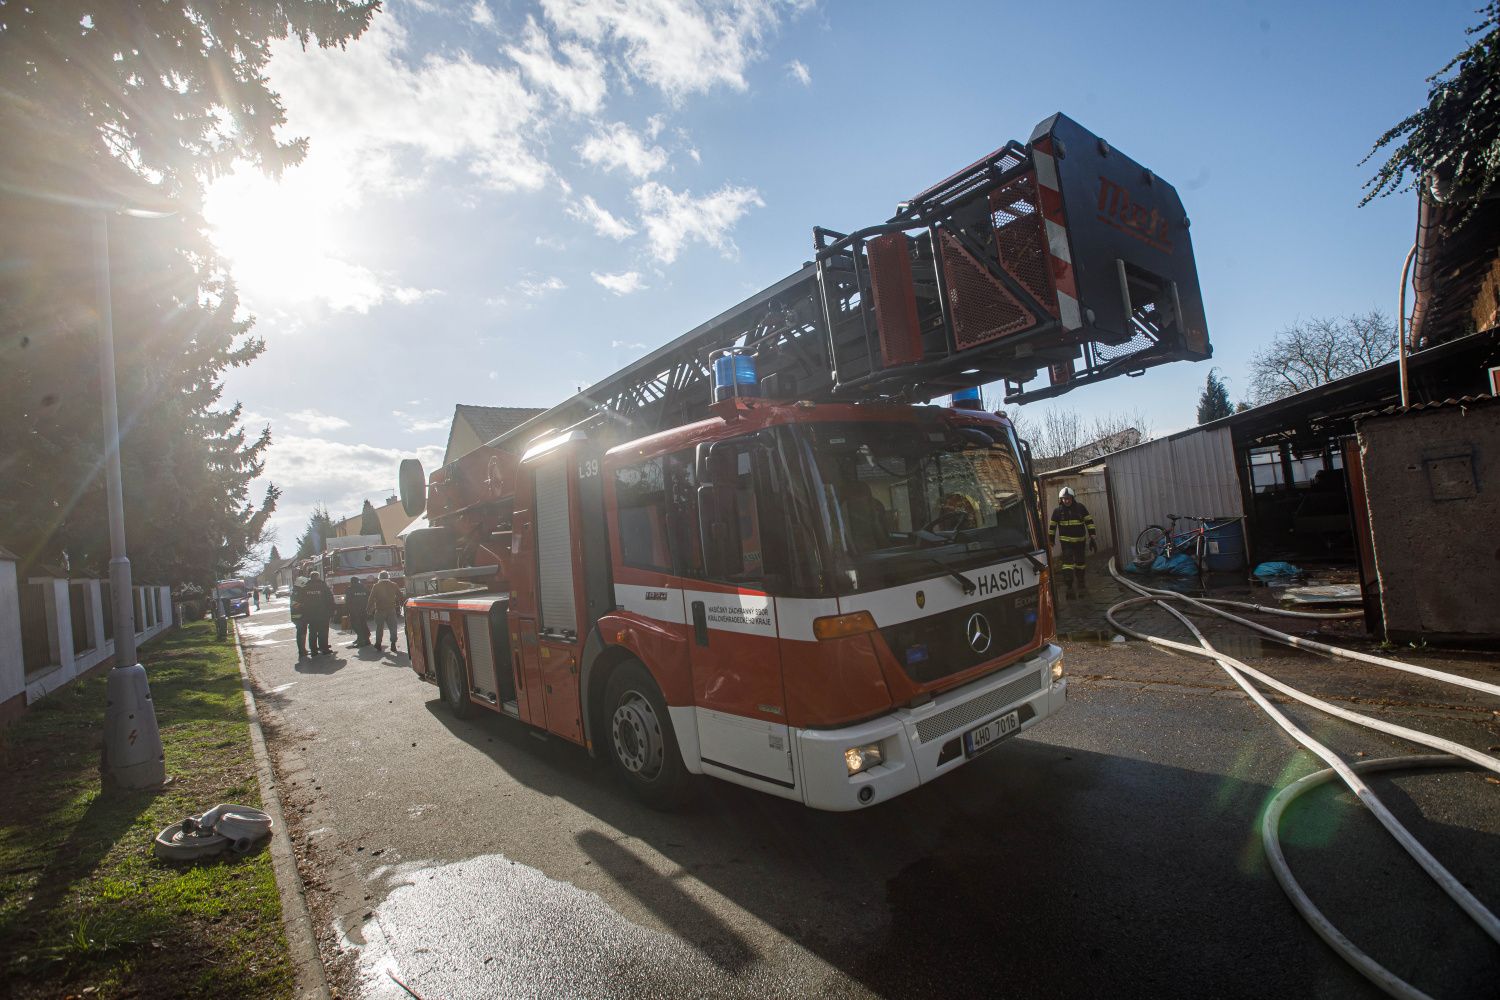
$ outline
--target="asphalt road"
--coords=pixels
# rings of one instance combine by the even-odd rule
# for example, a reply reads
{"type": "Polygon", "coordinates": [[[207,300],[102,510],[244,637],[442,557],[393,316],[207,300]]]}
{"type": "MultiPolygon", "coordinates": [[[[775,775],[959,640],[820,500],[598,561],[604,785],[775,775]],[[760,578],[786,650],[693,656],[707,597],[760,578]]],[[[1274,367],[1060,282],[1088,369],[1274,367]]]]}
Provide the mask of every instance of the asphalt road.
{"type": "MultiPolygon", "coordinates": [[[[325,954],[341,996],[407,997],[391,974],[426,1000],[490,997],[764,997],[1379,996],[1303,924],[1268,871],[1259,842],[1257,816],[1275,787],[1319,767],[1242,695],[1210,687],[1100,679],[1075,682],[1066,711],[934,784],[856,814],[826,814],[705,778],[696,803],[673,815],[644,809],[586,751],[495,715],[456,721],[402,656],[343,648],[351,637],[339,635],[334,656],[298,662],[285,602],[276,601],[240,625],[325,954]]],[[[1438,998],[1495,996],[1500,950],[1426,877],[1352,797],[1330,784],[1292,808],[1283,829],[1288,858],[1310,895],[1348,936],[1395,972],[1438,998]]],[[[1444,771],[1373,779],[1389,807],[1487,906],[1500,907],[1500,787],[1480,772],[1444,771]]],[[[1424,751],[1295,706],[1287,710],[1340,752],[1375,757],[1424,751]]],[[[1401,720],[1482,749],[1498,742],[1493,716],[1472,712],[1401,720]]],[[[1077,643],[1069,661],[1087,661],[1090,649],[1077,643]]]]}

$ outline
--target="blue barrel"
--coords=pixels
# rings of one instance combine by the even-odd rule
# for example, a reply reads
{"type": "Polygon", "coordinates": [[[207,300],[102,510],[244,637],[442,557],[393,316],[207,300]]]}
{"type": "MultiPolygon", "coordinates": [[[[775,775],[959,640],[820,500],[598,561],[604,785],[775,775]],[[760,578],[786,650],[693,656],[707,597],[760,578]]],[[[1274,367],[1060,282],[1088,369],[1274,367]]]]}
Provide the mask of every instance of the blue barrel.
{"type": "Polygon", "coordinates": [[[1230,571],[1242,569],[1246,564],[1246,555],[1242,520],[1235,520],[1206,527],[1206,568],[1210,571],[1230,571]]]}

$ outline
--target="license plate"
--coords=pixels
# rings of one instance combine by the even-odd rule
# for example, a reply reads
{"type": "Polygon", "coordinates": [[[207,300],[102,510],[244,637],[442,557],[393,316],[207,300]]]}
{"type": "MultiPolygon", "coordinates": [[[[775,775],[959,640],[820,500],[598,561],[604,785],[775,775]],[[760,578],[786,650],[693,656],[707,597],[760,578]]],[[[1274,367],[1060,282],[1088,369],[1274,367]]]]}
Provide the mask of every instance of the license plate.
{"type": "Polygon", "coordinates": [[[986,724],[966,733],[964,739],[966,757],[974,757],[1018,732],[1021,724],[1019,709],[997,718],[986,724]]]}

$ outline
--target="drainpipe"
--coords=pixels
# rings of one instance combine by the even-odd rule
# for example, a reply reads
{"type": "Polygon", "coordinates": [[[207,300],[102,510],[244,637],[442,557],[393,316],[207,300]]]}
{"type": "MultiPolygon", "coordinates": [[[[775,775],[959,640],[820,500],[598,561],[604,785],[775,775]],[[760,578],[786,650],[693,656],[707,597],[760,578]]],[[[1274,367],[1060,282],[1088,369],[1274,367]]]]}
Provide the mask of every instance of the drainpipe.
{"type": "Polygon", "coordinates": [[[1415,295],[1410,327],[1410,345],[1414,350],[1424,346],[1423,321],[1431,303],[1434,260],[1436,253],[1437,227],[1440,215],[1445,205],[1437,190],[1435,178],[1424,178],[1424,183],[1419,186],[1419,210],[1415,244],[1416,254],[1412,285],[1415,295]]]}
{"type": "Polygon", "coordinates": [[[1401,280],[1398,302],[1398,369],[1401,407],[1405,408],[1409,405],[1408,372],[1408,353],[1406,315],[1406,293],[1413,260],[1417,255],[1418,249],[1415,244],[1406,257],[1401,280]]]}

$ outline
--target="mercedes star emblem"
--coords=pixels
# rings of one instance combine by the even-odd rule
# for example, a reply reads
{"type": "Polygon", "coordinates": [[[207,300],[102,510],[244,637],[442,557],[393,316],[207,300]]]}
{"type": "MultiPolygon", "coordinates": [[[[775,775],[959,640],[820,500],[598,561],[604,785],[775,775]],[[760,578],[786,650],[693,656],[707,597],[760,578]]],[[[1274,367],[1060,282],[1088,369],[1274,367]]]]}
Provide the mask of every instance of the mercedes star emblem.
{"type": "Polygon", "coordinates": [[[968,620],[966,628],[966,634],[969,645],[977,653],[983,653],[988,649],[992,641],[990,624],[983,614],[975,613],[968,620]]]}

